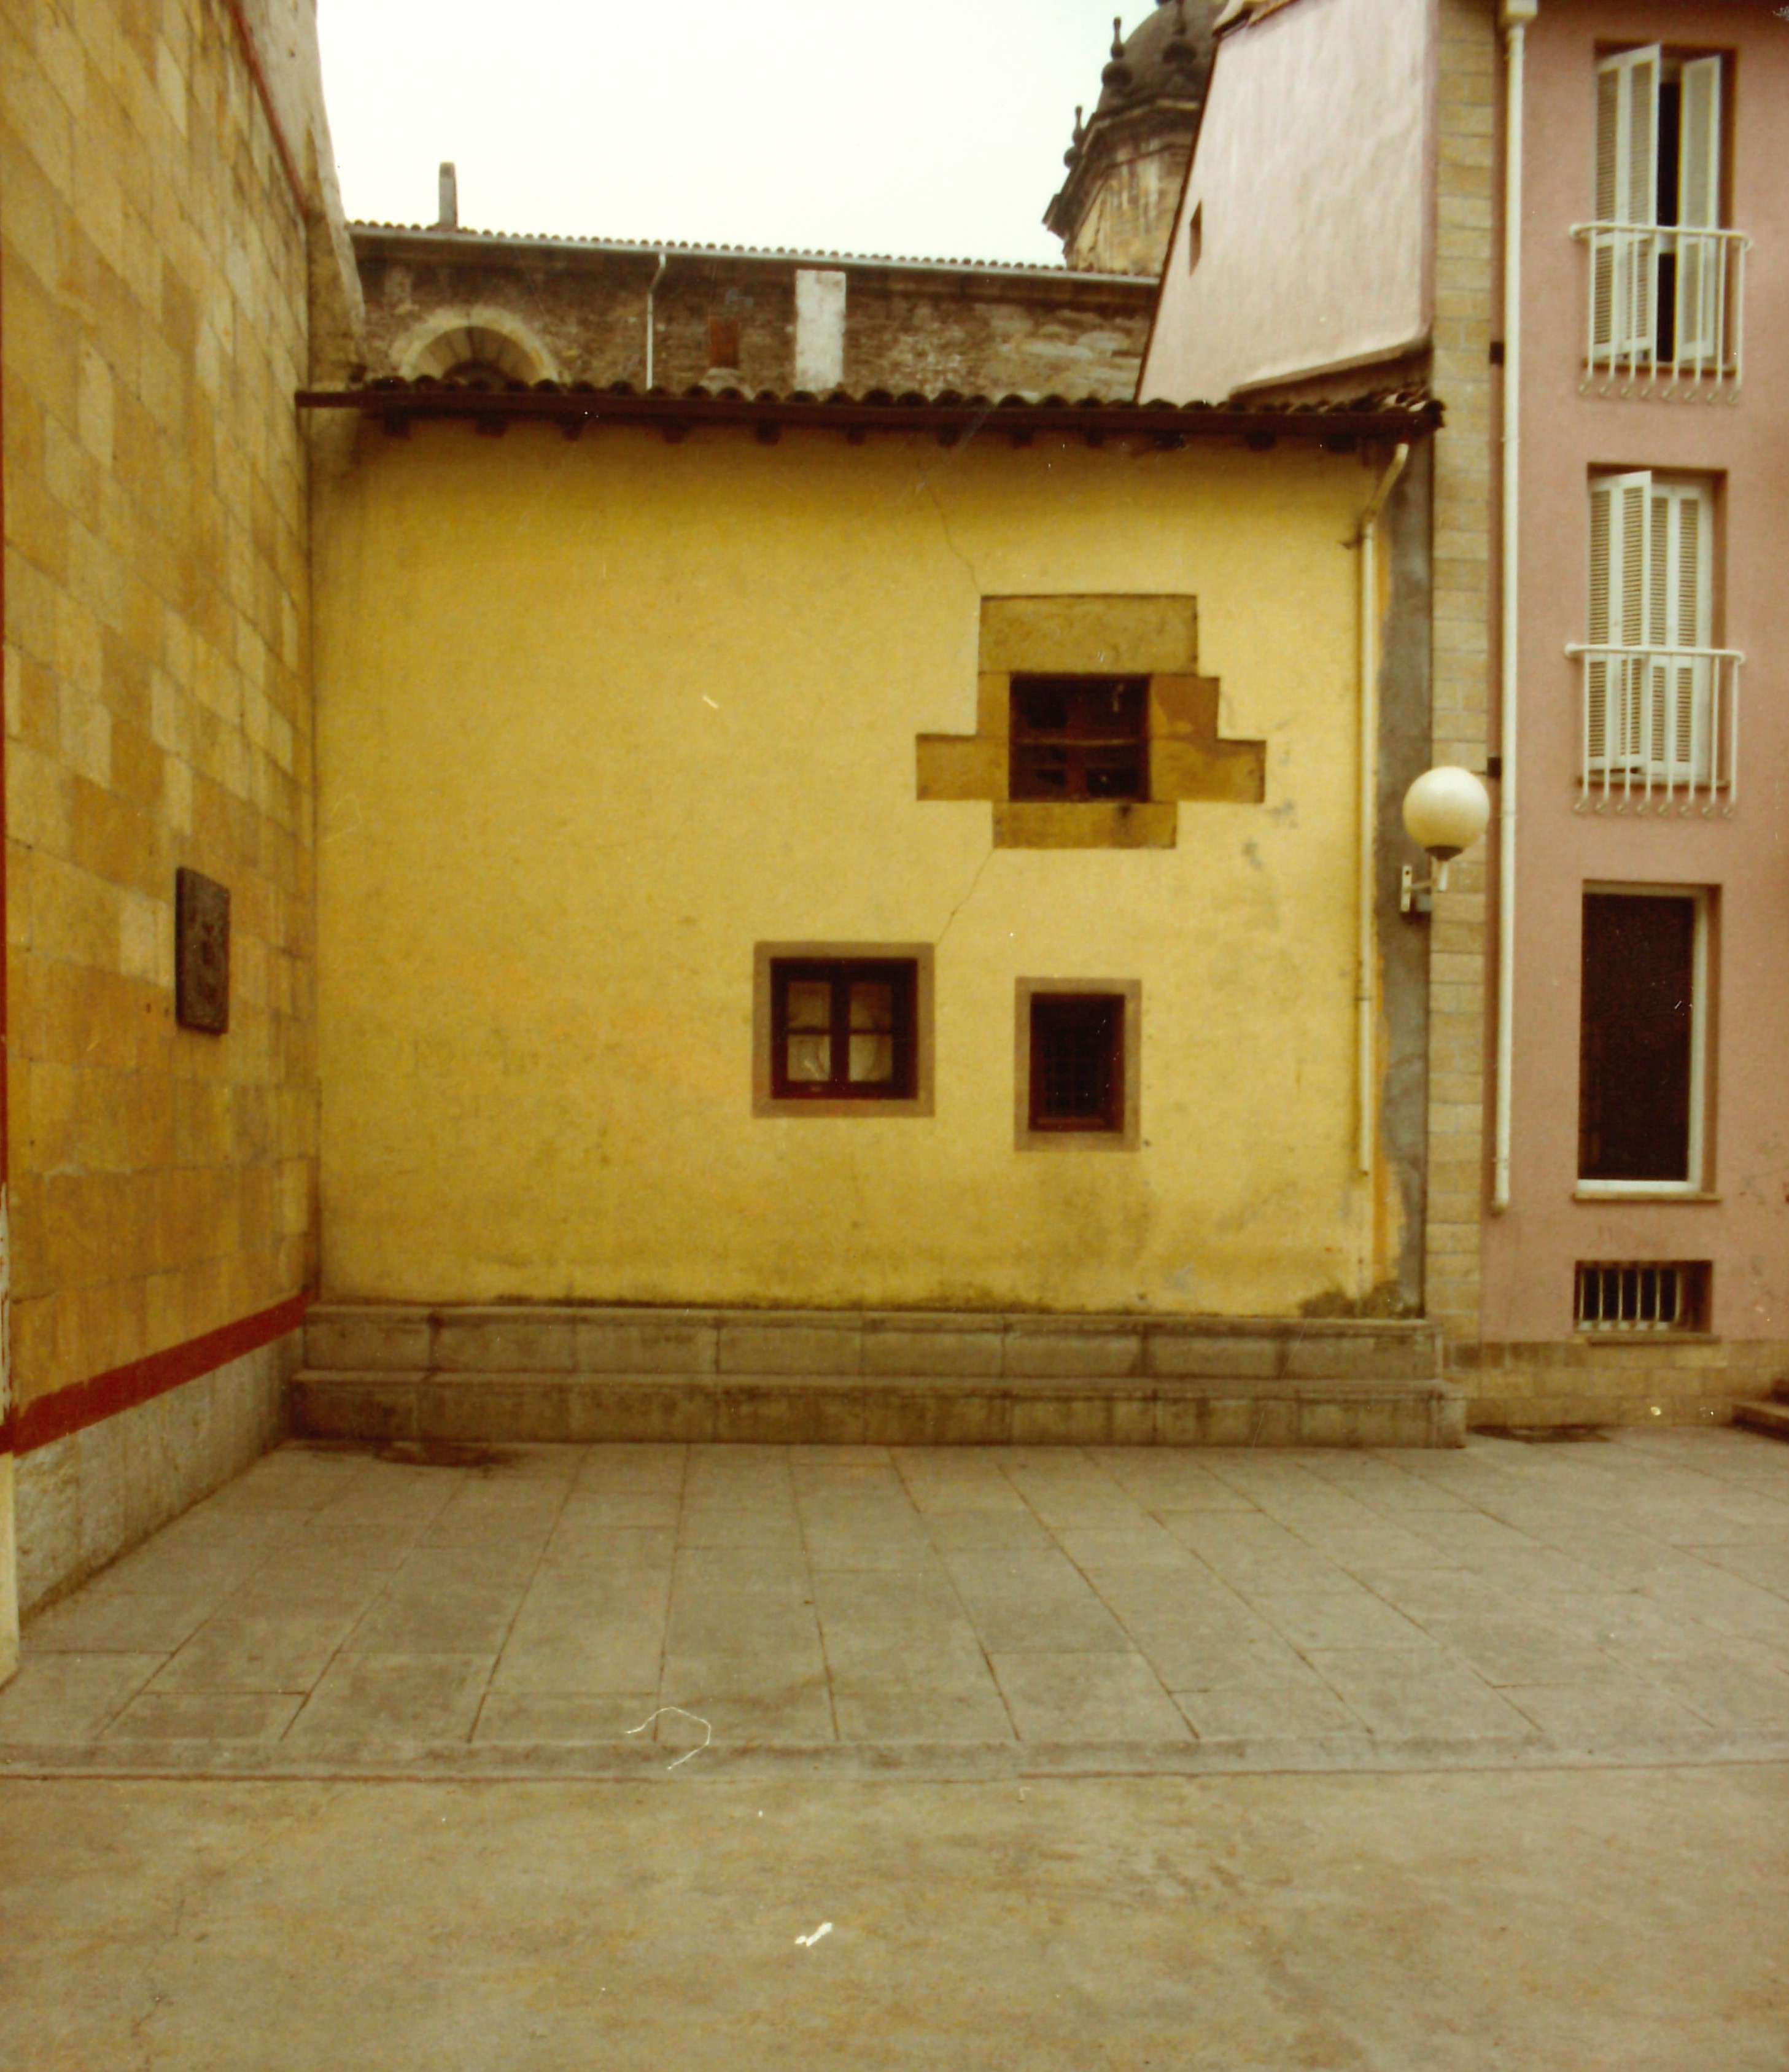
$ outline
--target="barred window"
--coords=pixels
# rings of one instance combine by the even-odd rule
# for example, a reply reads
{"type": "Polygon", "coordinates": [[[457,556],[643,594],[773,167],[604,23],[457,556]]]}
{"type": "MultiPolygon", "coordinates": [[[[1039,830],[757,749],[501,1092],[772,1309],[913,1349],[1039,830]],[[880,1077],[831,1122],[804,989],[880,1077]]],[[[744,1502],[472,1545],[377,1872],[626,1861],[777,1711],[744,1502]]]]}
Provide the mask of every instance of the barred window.
{"type": "Polygon", "coordinates": [[[1011,680],[1009,794],[1015,800],[1145,800],[1148,796],[1148,678],[1017,674],[1011,680]]]}
{"type": "Polygon", "coordinates": [[[1121,996],[1038,994],[1031,1001],[1030,1126],[1038,1131],[1116,1131],[1122,1128],[1125,1022],[1125,1002],[1121,996]]]}
{"type": "Polygon", "coordinates": [[[1639,1263],[1579,1263],[1576,1270],[1575,1322],[1580,1330],[1597,1332],[1643,1333],[1700,1330],[1707,1328],[1709,1261],[1639,1263]]]}
{"type": "Polygon", "coordinates": [[[1016,983],[1015,1147],[1022,1151],[1041,1149],[1129,1151],[1141,1149],[1141,988],[1134,980],[1019,979],[1016,983]]]}

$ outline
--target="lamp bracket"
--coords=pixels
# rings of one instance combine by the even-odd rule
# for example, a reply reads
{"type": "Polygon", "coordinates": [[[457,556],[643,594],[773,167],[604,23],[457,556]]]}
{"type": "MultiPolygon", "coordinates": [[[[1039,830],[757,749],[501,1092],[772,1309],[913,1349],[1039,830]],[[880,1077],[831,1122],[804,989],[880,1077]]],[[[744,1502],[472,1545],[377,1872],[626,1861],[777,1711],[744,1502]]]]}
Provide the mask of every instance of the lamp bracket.
{"type": "Polygon", "coordinates": [[[1416,878],[1413,867],[1407,864],[1401,867],[1400,883],[1400,913],[1406,916],[1424,917],[1433,913],[1433,893],[1447,891],[1449,881],[1449,861],[1444,859],[1435,863],[1430,877],[1420,881],[1416,878]]]}

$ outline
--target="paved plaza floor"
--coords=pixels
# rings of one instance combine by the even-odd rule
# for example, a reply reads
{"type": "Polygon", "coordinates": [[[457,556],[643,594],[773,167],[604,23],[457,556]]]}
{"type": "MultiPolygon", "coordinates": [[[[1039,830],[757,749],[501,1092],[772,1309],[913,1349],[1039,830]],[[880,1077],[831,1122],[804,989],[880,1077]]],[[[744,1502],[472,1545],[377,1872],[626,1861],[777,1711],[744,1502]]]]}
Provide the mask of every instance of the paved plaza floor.
{"type": "Polygon", "coordinates": [[[1567,1445],[1476,1437],[1462,1450],[1421,1452],[517,1446],[450,1458],[290,1444],[27,1626],[23,1667],[0,1698],[0,1774],[498,1776],[888,1775],[937,1777],[1727,1762],[1789,1758],[1789,1447],[1737,1431],[1652,1431],[1567,1445]]]}
{"type": "Polygon", "coordinates": [[[0,2059],[59,2072],[562,2072],[565,2069],[900,2072],[1780,2072],[1789,2021],[1789,1448],[1736,1432],[1651,1432],[1578,1445],[1474,1441],[1437,1453],[520,1448],[450,1462],[290,1445],[29,1625],[23,1670],[0,1701],[0,2059]]]}
{"type": "Polygon", "coordinates": [[[1721,1764],[1697,1769],[1124,1777],[964,1782],[717,1778],[652,1788],[607,1781],[0,1779],[0,2062],[41,2072],[1782,2072],[1789,2032],[1789,1766],[1721,1764]]]}

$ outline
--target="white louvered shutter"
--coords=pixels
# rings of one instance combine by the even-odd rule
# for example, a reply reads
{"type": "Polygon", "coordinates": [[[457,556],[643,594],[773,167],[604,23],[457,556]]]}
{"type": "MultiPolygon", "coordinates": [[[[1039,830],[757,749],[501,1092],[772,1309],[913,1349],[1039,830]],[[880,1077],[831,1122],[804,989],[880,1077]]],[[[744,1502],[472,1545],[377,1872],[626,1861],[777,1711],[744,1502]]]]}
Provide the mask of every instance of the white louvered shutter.
{"type": "MultiPolygon", "coordinates": [[[[1715,229],[1719,224],[1721,151],[1721,60],[1717,57],[1686,62],[1681,68],[1678,221],[1680,232],[1715,229]]],[[[1720,351],[1721,272],[1717,241],[1691,236],[1679,236],[1676,320],[1677,360],[1714,365],[1720,351]]]]}
{"type": "MultiPolygon", "coordinates": [[[[1700,484],[1654,483],[1648,490],[1647,644],[1656,650],[1707,649],[1712,640],[1711,512],[1707,491],[1700,484]]],[[[1707,659],[1679,652],[1650,664],[1648,762],[1654,776],[1674,784],[1706,782],[1709,765],[1712,664],[1707,659]]]]}
{"type": "MultiPolygon", "coordinates": [[[[1591,483],[1589,644],[1594,648],[1644,648],[1647,636],[1650,473],[1636,472],[1598,479],[1591,483]]],[[[1590,770],[1601,773],[1636,769],[1644,752],[1644,664],[1593,653],[1588,659],[1585,750],[1590,770]]]]}
{"type": "MultiPolygon", "coordinates": [[[[1594,220],[1599,224],[1644,229],[1656,224],[1660,48],[1651,45],[1604,60],[1598,65],[1594,220]]],[[[1615,236],[1598,240],[1594,282],[1595,343],[1599,349],[1619,354],[1651,353],[1654,335],[1656,269],[1655,241],[1651,238],[1615,236]]]]}
{"type": "MultiPolygon", "coordinates": [[[[1619,144],[1622,82],[1618,73],[1606,64],[1598,68],[1594,220],[1598,225],[1614,221],[1619,182],[1619,144]]],[[[1616,300],[1617,245],[1600,235],[1593,242],[1593,343],[1598,351],[1613,350],[1616,300]]]]}

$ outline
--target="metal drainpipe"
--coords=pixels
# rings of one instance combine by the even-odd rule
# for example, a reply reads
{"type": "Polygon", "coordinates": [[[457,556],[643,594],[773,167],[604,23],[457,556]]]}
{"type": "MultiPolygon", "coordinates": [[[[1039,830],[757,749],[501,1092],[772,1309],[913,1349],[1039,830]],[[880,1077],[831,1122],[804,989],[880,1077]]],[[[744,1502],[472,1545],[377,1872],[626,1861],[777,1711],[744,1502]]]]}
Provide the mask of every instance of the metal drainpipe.
{"type": "Polygon", "coordinates": [[[645,387],[649,392],[654,384],[655,352],[655,304],[656,290],[667,268],[668,255],[667,251],[661,249],[658,252],[656,269],[648,286],[646,301],[645,337],[645,387]]]}
{"type": "Polygon", "coordinates": [[[1499,1214],[1510,1205],[1519,746],[1519,658],[1520,447],[1524,96],[1526,27],[1538,14],[1539,0],[1501,0],[1500,20],[1505,33],[1507,63],[1503,218],[1503,360],[1502,393],[1502,471],[1500,754],[1499,830],[1499,907],[1493,1208],[1499,1214]]]}
{"type": "Polygon", "coordinates": [[[1357,984],[1357,1156],[1359,1174],[1370,1178],[1375,1166],[1374,1067],[1376,1058],[1374,963],[1377,784],[1378,671],[1377,527],[1384,504],[1408,462],[1409,446],[1400,442],[1367,507],[1360,523],[1359,818],[1357,984]]]}

